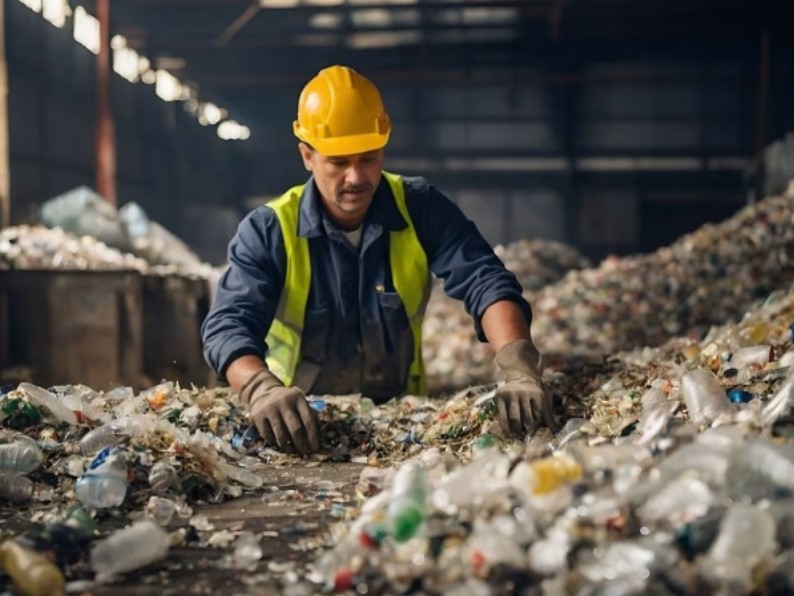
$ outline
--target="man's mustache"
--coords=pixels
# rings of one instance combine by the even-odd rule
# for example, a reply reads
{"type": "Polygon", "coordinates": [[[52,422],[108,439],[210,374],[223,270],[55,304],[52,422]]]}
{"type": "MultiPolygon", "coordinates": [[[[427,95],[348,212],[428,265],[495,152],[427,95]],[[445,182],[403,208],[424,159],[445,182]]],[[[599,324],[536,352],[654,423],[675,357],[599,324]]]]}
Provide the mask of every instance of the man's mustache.
{"type": "Polygon", "coordinates": [[[343,187],[340,189],[339,194],[350,193],[359,193],[372,190],[372,184],[366,184],[362,185],[343,187]]]}

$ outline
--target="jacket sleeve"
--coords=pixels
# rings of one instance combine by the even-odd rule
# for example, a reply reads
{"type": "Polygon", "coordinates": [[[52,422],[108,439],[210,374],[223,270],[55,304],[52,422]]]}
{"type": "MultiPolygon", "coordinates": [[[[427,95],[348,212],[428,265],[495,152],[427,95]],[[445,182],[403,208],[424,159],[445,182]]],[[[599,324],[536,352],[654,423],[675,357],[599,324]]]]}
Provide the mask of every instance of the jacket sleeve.
{"type": "Polygon", "coordinates": [[[481,319],[486,309],[493,303],[504,300],[514,301],[521,307],[529,326],[532,318],[531,305],[522,297],[522,288],[514,274],[507,269],[477,228],[449,198],[422,178],[405,178],[406,201],[418,235],[427,255],[431,270],[437,276],[443,279],[445,293],[455,299],[462,300],[467,311],[473,317],[478,340],[487,341],[482,328],[481,319]]]}
{"type": "Polygon", "coordinates": [[[286,260],[283,239],[278,221],[271,208],[262,207],[249,214],[240,224],[236,234],[229,244],[228,253],[229,266],[219,280],[213,305],[202,326],[202,336],[204,355],[208,363],[221,379],[225,378],[226,369],[236,359],[245,355],[254,355],[264,359],[267,349],[265,338],[275,315],[283,286],[286,260]]]}

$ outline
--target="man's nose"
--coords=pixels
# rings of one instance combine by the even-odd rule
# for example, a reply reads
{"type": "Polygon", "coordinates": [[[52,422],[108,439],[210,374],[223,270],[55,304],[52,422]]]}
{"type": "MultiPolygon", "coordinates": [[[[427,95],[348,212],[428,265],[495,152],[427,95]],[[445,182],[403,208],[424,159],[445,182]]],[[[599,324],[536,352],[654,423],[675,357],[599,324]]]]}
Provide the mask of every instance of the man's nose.
{"type": "Polygon", "coordinates": [[[352,164],[348,169],[346,173],[346,184],[352,186],[358,186],[366,182],[366,178],[363,167],[356,164],[352,164]]]}

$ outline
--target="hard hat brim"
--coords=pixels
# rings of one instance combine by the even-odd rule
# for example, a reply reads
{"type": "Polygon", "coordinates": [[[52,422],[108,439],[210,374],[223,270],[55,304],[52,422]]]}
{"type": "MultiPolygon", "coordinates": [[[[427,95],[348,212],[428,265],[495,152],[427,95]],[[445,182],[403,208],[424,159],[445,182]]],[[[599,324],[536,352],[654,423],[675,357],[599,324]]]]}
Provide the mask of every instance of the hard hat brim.
{"type": "Polygon", "coordinates": [[[326,156],[338,156],[358,154],[369,152],[381,149],[387,145],[390,137],[390,131],[384,134],[378,133],[372,133],[331,138],[324,139],[320,138],[309,139],[309,135],[304,135],[296,120],[294,123],[294,133],[297,138],[304,142],[309,144],[320,153],[326,156]]]}

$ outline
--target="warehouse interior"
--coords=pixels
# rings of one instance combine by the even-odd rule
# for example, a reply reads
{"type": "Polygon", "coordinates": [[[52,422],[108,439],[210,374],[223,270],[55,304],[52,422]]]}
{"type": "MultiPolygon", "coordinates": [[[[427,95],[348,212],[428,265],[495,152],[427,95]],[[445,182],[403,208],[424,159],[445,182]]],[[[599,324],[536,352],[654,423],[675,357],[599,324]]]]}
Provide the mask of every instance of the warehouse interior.
{"type": "Polygon", "coordinates": [[[794,589],[794,542],[790,535],[793,450],[790,409],[794,402],[794,127],[794,3],[768,0],[258,0],[6,0],[0,4],[0,516],[0,592],[191,593],[230,589],[237,593],[620,594],[791,593],[794,589]],[[515,440],[497,429],[500,378],[491,346],[477,339],[471,316],[435,282],[423,324],[427,393],[376,404],[365,395],[308,396],[323,433],[321,453],[302,458],[267,445],[242,400],[206,362],[201,332],[228,264],[228,247],[246,214],[308,179],[293,130],[301,90],[321,69],[337,64],[352,67],[377,85],[393,125],[383,169],[426,178],[462,210],[517,279],[533,312],[531,329],[546,368],[539,373],[558,425],[515,440]],[[117,487],[86,488],[100,476],[117,487]],[[393,518],[414,524],[404,537],[393,518]]]}

